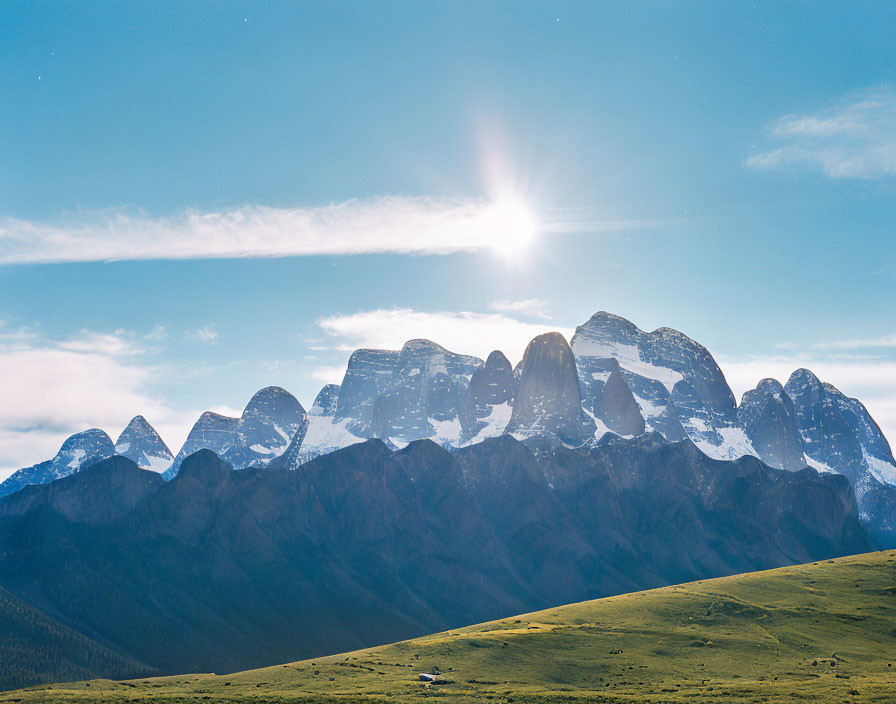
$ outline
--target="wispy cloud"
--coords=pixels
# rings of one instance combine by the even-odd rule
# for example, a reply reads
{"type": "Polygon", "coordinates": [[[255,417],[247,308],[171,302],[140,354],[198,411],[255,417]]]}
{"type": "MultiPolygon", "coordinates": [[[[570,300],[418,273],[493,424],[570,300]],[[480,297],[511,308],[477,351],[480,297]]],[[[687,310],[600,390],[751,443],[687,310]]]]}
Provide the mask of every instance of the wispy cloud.
{"type": "Polygon", "coordinates": [[[821,350],[834,350],[891,349],[896,349],[896,333],[874,338],[864,338],[839,340],[820,342],[813,345],[813,348],[821,350]]]}
{"type": "Polygon", "coordinates": [[[550,318],[548,311],[549,307],[548,303],[544,300],[536,298],[512,300],[496,300],[488,303],[488,309],[501,313],[516,313],[525,316],[546,319],[550,318]]]}
{"type": "Polygon", "coordinates": [[[184,336],[190,339],[194,339],[211,344],[217,344],[218,333],[214,323],[210,323],[194,331],[187,331],[184,336]]]}
{"type": "Polygon", "coordinates": [[[313,370],[311,376],[324,384],[341,384],[346,370],[346,364],[341,365],[325,366],[318,367],[313,370]]]}
{"type": "Polygon", "coordinates": [[[101,425],[111,430],[118,429],[138,412],[157,417],[169,411],[143,391],[151,374],[151,367],[135,364],[133,357],[136,350],[133,342],[123,335],[83,332],[74,337],[58,340],[47,340],[32,329],[3,330],[0,336],[0,386],[3,390],[3,402],[0,407],[0,473],[53,456],[64,438],[74,432],[101,425]]]}
{"type": "Polygon", "coordinates": [[[167,325],[156,324],[151,331],[144,336],[146,340],[153,342],[161,342],[167,339],[168,335],[167,325]]]}
{"type": "Polygon", "coordinates": [[[810,114],[783,116],[770,125],[768,131],[771,141],[778,145],[761,151],[749,158],[746,163],[750,167],[764,169],[778,169],[803,165],[820,169],[826,176],[836,179],[874,179],[896,174],[896,93],[889,87],[852,95],[829,107],[810,114]]]}
{"type": "Polygon", "coordinates": [[[495,245],[495,238],[508,235],[499,231],[508,225],[493,204],[481,199],[442,199],[423,197],[383,197],[370,200],[354,200],[317,207],[283,208],[248,206],[213,212],[190,210],[168,217],[155,218],[118,210],[81,214],[74,220],[56,225],[10,218],[0,219],[0,264],[39,262],[296,256],[377,253],[437,254],[484,249],[495,245]]]}
{"type": "MultiPolygon", "coordinates": [[[[500,349],[514,365],[521,358],[527,344],[533,337],[544,332],[559,331],[569,339],[573,329],[523,321],[503,313],[488,313],[444,311],[428,312],[405,308],[393,308],[356,312],[351,314],[327,316],[318,320],[319,327],[328,335],[336,349],[347,353],[359,347],[389,349],[399,349],[408,339],[425,338],[434,341],[452,351],[485,358],[493,350],[500,349]]],[[[331,369],[328,379],[333,380],[331,369]]]]}
{"type": "Polygon", "coordinates": [[[440,255],[493,249],[507,255],[510,244],[523,243],[530,233],[517,230],[534,225],[541,235],[639,229],[659,226],[666,221],[596,220],[591,208],[549,212],[543,222],[532,222],[528,214],[515,211],[515,205],[478,198],[448,198],[391,196],[362,200],[352,200],[315,207],[280,208],[250,205],[215,211],[189,210],[165,217],[152,217],[143,212],[121,209],[82,212],[55,222],[38,222],[0,216],[0,264],[206,258],[267,258],[320,255],[382,254],[440,255]]]}

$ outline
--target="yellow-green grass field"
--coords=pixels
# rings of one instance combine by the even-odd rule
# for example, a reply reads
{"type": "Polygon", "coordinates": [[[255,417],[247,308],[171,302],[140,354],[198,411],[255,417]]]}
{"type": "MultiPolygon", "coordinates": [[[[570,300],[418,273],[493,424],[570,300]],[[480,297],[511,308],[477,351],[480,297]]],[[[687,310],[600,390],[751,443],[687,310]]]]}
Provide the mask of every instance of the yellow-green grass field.
{"type": "Polygon", "coordinates": [[[812,704],[851,702],[896,702],[896,551],[886,551],[687,584],[575,604],[435,634],[390,645],[228,675],[197,674],[118,682],[107,680],[37,687],[0,694],[0,702],[396,702],[419,702],[430,698],[446,702],[715,702],[806,702],[812,704]],[[439,669],[445,684],[420,683],[418,674],[439,669]]]}

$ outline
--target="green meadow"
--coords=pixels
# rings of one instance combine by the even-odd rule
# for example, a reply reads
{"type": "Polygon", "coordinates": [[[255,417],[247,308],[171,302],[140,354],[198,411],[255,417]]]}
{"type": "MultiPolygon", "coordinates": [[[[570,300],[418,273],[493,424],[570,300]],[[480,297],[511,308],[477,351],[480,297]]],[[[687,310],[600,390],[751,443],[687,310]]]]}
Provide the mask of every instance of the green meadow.
{"type": "Polygon", "coordinates": [[[311,702],[418,702],[422,701],[520,703],[577,702],[673,703],[696,702],[807,702],[813,704],[852,702],[896,702],[896,550],[692,583],[579,603],[448,631],[390,645],[228,675],[197,674],[116,682],[105,680],[37,687],[0,694],[0,702],[311,702]],[[418,674],[438,671],[441,684],[420,682],[418,674]]]}

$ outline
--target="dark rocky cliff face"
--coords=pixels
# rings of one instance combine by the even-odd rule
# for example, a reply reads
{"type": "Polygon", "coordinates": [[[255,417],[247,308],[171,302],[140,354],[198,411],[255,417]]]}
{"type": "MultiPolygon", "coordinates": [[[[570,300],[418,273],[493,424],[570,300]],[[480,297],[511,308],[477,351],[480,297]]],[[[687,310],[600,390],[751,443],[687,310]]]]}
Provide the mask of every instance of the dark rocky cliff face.
{"type": "Polygon", "coordinates": [[[625,381],[622,373],[617,364],[607,377],[600,390],[595,394],[593,412],[607,427],[613,433],[623,436],[637,436],[645,433],[645,423],[631,390],[625,381]]]}
{"type": "Polygon", "coordinates": [[[462,433],[460,420],[467,397],[468,384],[472,375],[483,363],[477,358],[453,353],[428,340],[411,340],[403,346],[390,379],[375,400],[373,418],[373,436],[385,439],[396,437],[405,441],[432,437],[438,440],[459,438],[462,433]]]}
{"type": "Polygon", "coordinates": [[[535,338],[528,344],[523,358],[519,389],[507,433],[523,435],[550,434],[567,443],[580,444],[593,435],[593,425],[583,412],[576,366],[572,351],[563,336],[558,333],[546,333],[535,338]]]}
{"type": "Polygon", "coordinates": [[[839,407],[820,381],[809,370],[799,369],[792,374],[786,385],[786,392],[792,400],[795,411],[797,424],[805,445],[805,452],[810,458],[829,466],[842,466],[847,474],[852,474],[861,462],[862,456],[861,445],[850,428],[839,407]]]}
{"type": "Polygon", "coordinates": [[[746,392],[738,409],[738,426],[743,428],[752,445],[762,460],[771,466],[792,471],[804,468],[807,464],[803,454],[802,445],[794,404],[779,382],[773,379],[764,379],[758,384],[756,389],[746,392]]]}
{"type": "MultiPolygon", "coordinates": [[[[465,438],[474,438],[479,432],[493,424],[495,407],[506,406],[512,407],[517,391],[517,383],[510,363],[502,352],[496,350],[490,353],[484,365],[476,369],[471,376],[464,411],[461,417],[465,438]]],[[[504,431],[504,427],[496,428],[494,434],[499,434],[504,431]]]]}
{"type": "Polygon", "coordinates": [[[399,351],[359,349],[351,355],[339,392],[335,418],[348,421],[348,429],[358,437],[369,438],[373,433],[374,405],[379,394],[385,390],[391,379],[400,354],[399,351]]]}

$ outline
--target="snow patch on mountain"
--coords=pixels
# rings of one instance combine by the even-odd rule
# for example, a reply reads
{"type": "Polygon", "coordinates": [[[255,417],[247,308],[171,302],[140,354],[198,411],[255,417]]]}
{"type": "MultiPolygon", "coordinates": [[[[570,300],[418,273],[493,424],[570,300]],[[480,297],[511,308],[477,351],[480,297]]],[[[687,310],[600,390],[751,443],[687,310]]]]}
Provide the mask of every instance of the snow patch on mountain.
{"type": "Polygon", "coordinates": [[[670,392],[676,383],[684,378],[682,374],[674,369],[656,364],[642,358],[639,348],[635,345],[629,345],[618,343],[605,343],[587,339],[584,339],[573,346],[573,352],[577,356],[604,358],[615,358],[622,367],[638,375],[657,380],[665,386],[670,392]]]}
{"type": "Polygon", "coordinates": [[[667,404],[657,404],[647,399],[642,397],[635,393],[633,393],[634,398],[642,413],[646,421],[652,418],[662,415],[667,408],[667,404]]]}
{"type": "Polygon", "coordinates": [[[327,416],[311,415],[309,420],[306,432],[300,448],[296,465],[301,464],[317,456],[346,447],[360,442],[364,442],[366,438],[359,437],[347,429],[351,419],[344,418],[337,420],[327,416]]]}
{"type": "Polygon", "coordinates": [[[434,418],[427,419],[434,429],[434,434],[430,439],[439,444],[457,444],[462,433],[462,429],[459,419],[455,418],[451,418],[446,420],[438,420],[434,418]]]}
{"type": "Polygon", "coordinates": [[[722,427],[715,430],[722,438],[722,443],[717,445],[703,440],[694,443],[702,452],[713,459],[726,460],[734,460],[747,455],[758,456],[752,444],[742,429],[734,427],[722,427]]]}
{"type": "Polygon", "coordinates": [[[71,461],[67,463],[67,467],[75,470],[79,469],[83,460],[86,456],[86,451],[79,448],[74,450],[71,461]]]}
{"type": "Polygon", "coordinates": [[[488,438],[499,436],[503,434],[509,422],[512,415],[513,408],[511,402],[506,402],[490,406],[490,414],[477,420],[486,424],[479,432],[465,444],[470,445],[477,443],[488,438]]]}
{"type": "Polygon", "coordinates": [[[870,473],[880,482],[891,485],[896,485],[896,465],[873,456],[863,451],[864,460],[870,473]]]}
{"type": "Polygon", "coordinates": [[[592,412],[587,409],[583,409],[594,424],[595,429],[592,438],[594,442],[598,441],[605,435],[612,432],[603,422],[603,421],[592,412]]]}
{"type": "Polygon", "coordinates": [[[169,453],[169,456],[145,455],[145,466],[141,468],[158,473],[162,473],[171,465],[172,459],[169,453]]]}
{"type": "Polygon", "coordinates": [[[809,467],[817,471],[825,473],[836,473],[836,470],[831,467],[823,462],[817,460],[813,458],[807,454],[805,457],[806,462],[809,467]]]}

